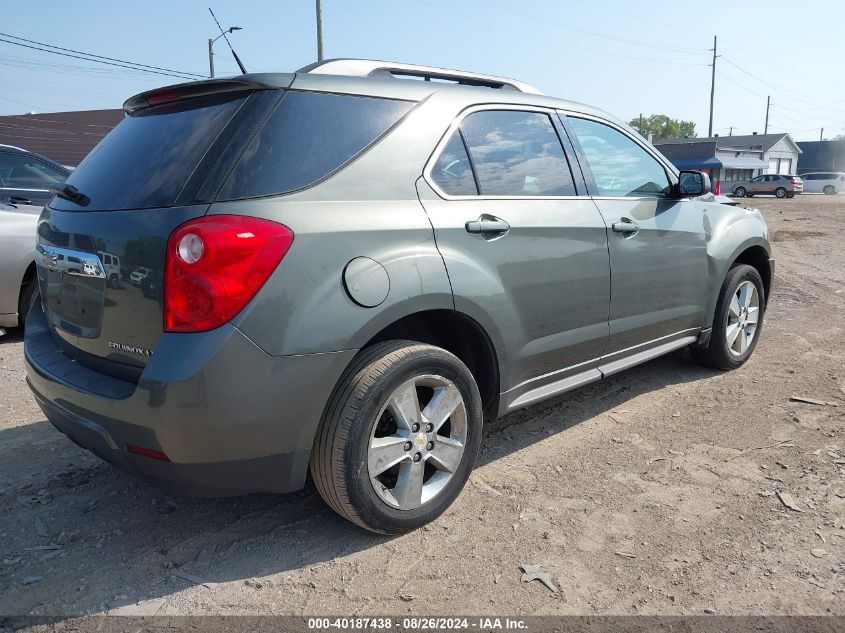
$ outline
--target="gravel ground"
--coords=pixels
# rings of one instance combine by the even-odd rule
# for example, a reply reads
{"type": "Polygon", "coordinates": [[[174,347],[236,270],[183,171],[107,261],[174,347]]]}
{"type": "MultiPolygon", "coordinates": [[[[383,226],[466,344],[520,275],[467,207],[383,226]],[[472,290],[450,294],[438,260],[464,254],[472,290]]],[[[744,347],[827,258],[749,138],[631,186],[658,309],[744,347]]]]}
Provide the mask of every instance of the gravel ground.
{"type": "Polygon", "coordinates": [[[20,334],[0,338],[0,613],[11,614],[466,614],[845,614],[845,332],[843,280],[845,276],[845,197],[806,196],[791,200],[753,199],[768,219],[778,264],[775,286],[760,344],[749,364],[734,373],[718,373],[696,366],[684,350],[542,405],[507,416],[486,429],[482,455],[468,486],[450,511],[425,529],[397,538],[377,537],[336,518],[310,486],[295,495],[206,500],[175,496],[116,471],[71,443],[47,423],[25,386],[20,334]],[[557,593],[538,581],[522,582],[520,565],[536,565],[549,575],[557,593]],[[789,400],[800,395],[826,403],[817,406],[789,400]]]}

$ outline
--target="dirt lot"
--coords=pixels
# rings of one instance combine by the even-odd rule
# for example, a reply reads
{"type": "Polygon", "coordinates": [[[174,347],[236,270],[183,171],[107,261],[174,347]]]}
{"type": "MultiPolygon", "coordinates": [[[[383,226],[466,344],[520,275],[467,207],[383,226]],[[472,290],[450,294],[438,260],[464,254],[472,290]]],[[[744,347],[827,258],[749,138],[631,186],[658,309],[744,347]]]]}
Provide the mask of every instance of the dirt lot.
{"type": "Polygon", "coordinates": [[[687,352],[676,353],[541,406],[510,415],[486,430],[481,459],[463,495],[443,517],[423,530],[398,538],[377,537],[342,521],[325,507],[311,486],[295,496],[202,500],[174,496],[116,471],[75,446],[46,422],[25,387],[20,336],[0,337],[0,613],[267,614],[677,614],[722,613],[845,614],[845,247],[845,197],[804,196],[793,200],[753,199],[768,219],[779,266],[761,343],[751,361],[739,371],[719,374],[694,365],[687,352]],[[541,565],[559,591],[554,593],[538,582],[521,582],[521,564],[541,565]],[[789,401],[794,394],[826,402],[817,406],[789,401]],[[787,509],[778,493],[790,494],[797,510],[787,509]]]}

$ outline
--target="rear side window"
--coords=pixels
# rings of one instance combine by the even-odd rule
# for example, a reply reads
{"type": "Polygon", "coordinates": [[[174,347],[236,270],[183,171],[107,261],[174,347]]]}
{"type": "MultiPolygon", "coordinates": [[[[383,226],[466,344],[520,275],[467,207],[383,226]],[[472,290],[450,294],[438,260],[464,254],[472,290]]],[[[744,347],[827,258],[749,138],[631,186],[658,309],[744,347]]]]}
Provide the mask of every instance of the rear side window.
{"type": "Polygon", "coordinates": [[[58,209],[80,211],[138,209],[171,206],[206,152],[240,106],[248,93],[241,92],[193,99],[144,109],[128,116],[103,139],[68,178],[67,182],[91,199],[85,207],[57,197],[50,205],[58,209]]]}
{"type": "Polygon", "coordinates": [[[51,184],[64,181],[66,174],[31,156],[12,154],[0,154],[0,185],[11,188],[32,189],[48,189],[51,184]]]}
{"type": "Polygon", "coordinates": [[[441,153],[432,170],[431,174],[432,178],[445,193],[451,195],[477,195],[478,191],[467,152],[459,130],[455,132],[441,153]]]}
{"type": "Polygon", "coordinates": [[[548,115],[543,113],[508,110],[486,110],[473,113],[465,118],[461,126],[476,174],[481,195],[510,196],[551,196],[576,195],[570,170],[559,138],[548,115]]]}
{"type": "Polygon", "coordinates": [[[218,201],[264,196],[289,192],[309,186],[337,170],[373,143],[411,109],[414,103],[389,99],[325,93],[289,91],[247,147],[239,161],[224,183],[218,195],[218,201]]]}

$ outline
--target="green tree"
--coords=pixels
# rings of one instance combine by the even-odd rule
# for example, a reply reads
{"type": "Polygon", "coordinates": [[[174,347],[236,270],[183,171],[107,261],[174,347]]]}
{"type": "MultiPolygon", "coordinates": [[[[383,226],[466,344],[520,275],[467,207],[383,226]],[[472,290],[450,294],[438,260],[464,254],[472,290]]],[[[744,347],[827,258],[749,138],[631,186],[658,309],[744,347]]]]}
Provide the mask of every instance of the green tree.
{"type": "Polygon", "coordinates": [[[695,122],[677,119],[673,119],[665,115],[659,114],[654,114],[647,117],[638,117],[630,121],[629,125],[640,132],[641,136],[648,137],[649,133],[656,139],[692,138],[696,137],[695,126],[695,122]]]}

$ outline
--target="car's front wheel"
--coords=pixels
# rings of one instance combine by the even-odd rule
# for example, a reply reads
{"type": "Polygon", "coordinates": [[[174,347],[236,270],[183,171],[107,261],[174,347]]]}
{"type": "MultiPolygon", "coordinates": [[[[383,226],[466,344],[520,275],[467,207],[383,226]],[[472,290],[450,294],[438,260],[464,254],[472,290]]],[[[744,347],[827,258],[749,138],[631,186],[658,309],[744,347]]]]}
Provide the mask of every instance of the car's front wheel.
{"type": "Polygon", "coordinates": [[[832,185],[826,185],[823,189],[823,193],[826,195],[833,195],[837,192],[836,191],[835,187],[832,185]]]}
{"type": "Polygon", "coordinates": [[[338,514],[371,531],[389,534],[399,534],[418,528],[435,519],[455,500],[469,476],[480,447],[482,424],[482,403],[476,383],[468,368],[454,355],[438,347],[407,341],[391,341],[377,344],[362,351],[340,380],[327,406],[316,437],[310,466],[312,477],[321,496],[338,514]]]}
{"type": "Polygon", "coordinates": [[[734,195],[741,198],[746,197],[747,193],[747,191],[745,187],[739,186],[734,189],[734,195]]]}
{"type": "Polygon", "coordinates": [[[724,370],[736,369],[745,363],[754,351],[760,336],[765,308],[765,300],[763,283],[758,271],[749,265],[737,264],[730,269],[724,280],[717,303],[711,335],[707,346],[690,348],[694,358],[705,365],[724,370]]]}

